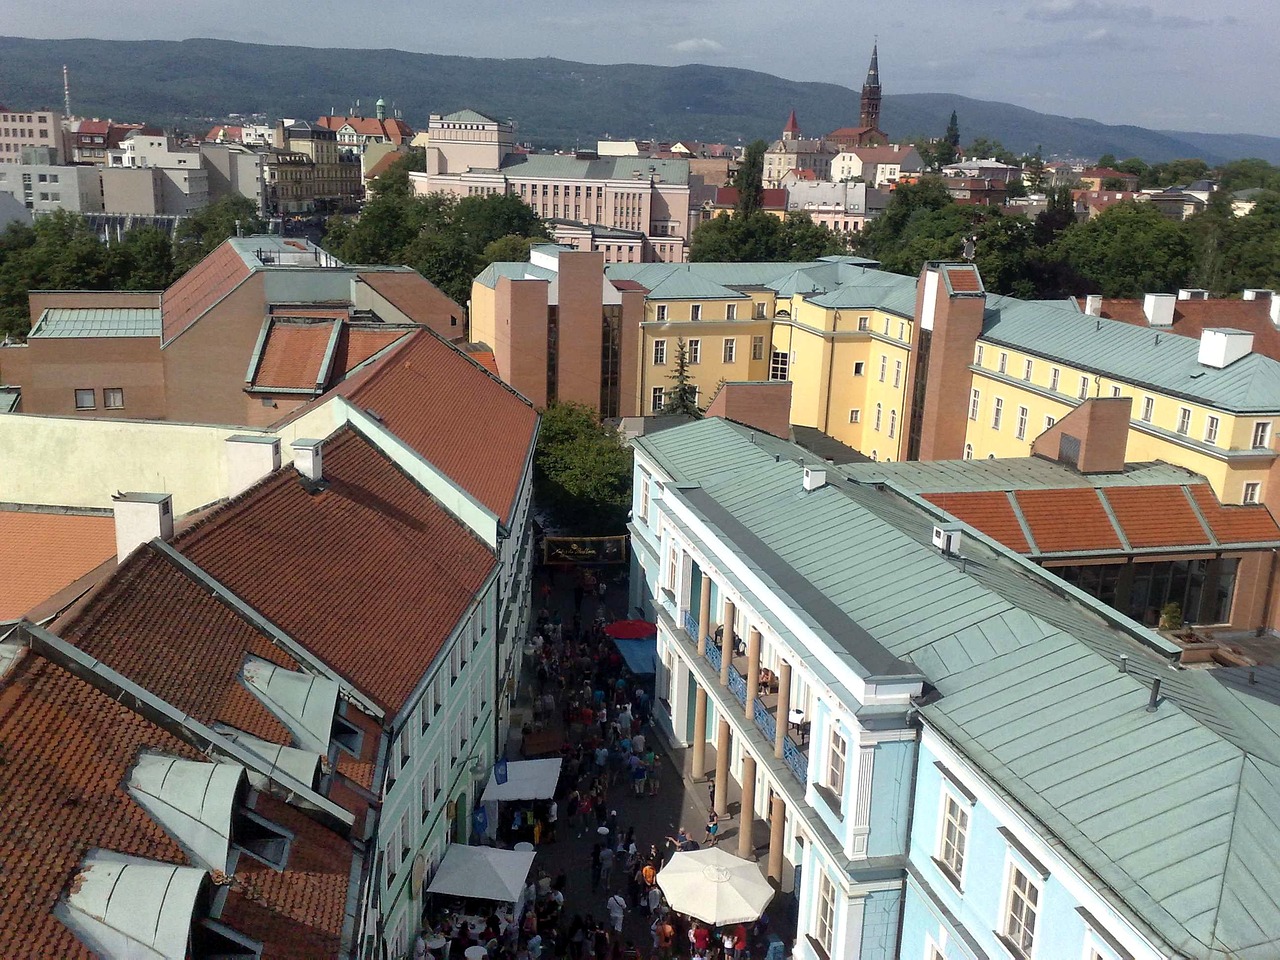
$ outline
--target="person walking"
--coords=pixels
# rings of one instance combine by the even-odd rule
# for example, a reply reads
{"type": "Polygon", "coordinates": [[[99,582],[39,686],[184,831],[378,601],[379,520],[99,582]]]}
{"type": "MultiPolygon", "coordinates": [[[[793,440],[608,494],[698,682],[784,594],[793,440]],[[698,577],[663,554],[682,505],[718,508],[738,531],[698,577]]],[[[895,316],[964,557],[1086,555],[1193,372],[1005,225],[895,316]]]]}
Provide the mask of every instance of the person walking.
{"type": "Polygon", "coordinates": [[[606,906],[610,917],[612,928],[615,934],[621,934],[626,910],[626,902],[621,893],[614,893],[607,902],[606,906]]]}
{"type": "Polygon", "coordinates": [[[553,798],[549,803],[547,810],[547,828],[546,832],[548,842],[555,842],[556,838],[557,828],[558,807],[557,802],[553,798]]]}
{"type": "Polygon", "coordinates": [[[718,837],[718,816],[713,808],[708,813],[704,842],[713,846],[716,844],[718,837]]]}
{"type": "Polygon", "coordinates": [[[608,844],[600,845],[599,861],[600,859],[600,883],[606,890],[610,889],[610,881],[615,859],[615,855],[612,846],[608,844]]]}

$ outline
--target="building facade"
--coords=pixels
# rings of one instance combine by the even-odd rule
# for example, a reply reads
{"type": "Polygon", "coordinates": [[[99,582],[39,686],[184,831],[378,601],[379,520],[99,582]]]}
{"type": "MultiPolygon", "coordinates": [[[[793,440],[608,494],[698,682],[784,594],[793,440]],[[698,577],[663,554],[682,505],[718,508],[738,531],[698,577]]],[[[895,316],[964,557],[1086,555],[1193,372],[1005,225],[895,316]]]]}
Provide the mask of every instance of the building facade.
{"type": "Polygon", "coordinates": [[[7,164],[0,171],[0,192],[8,193],[34,214],[49,213],[60,210],[76,213],[95,213],[104,210],[104,198],[97,168],[36,163],[7,164]]]}
{"type": "Polygon", "coordinates": [[[15,111],[0,107],[0,164],[16,164],[21,162],[24,151],[35,149],[49,152],[51,163],[62,164],[68,159],[67,139],[63,129],[63,117],[61,113],[47,110],[25,111],[15,111]]]}

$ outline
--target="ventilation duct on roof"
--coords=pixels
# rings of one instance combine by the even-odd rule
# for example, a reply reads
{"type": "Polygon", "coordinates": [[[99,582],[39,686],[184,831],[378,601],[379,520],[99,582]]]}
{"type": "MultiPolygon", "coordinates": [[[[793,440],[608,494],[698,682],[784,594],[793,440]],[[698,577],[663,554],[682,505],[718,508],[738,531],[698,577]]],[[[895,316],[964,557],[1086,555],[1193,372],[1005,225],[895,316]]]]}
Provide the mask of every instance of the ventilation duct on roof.
{"type": "Polygon", "coordinates": [[[823,467],[809,466],[805,466],[803,472],[803,486],[806,491],[811,491],[819,489],[826,485],[826,471],[823,467]]]}
{"type": "Polygon", "coordinates": [[[1143,308],[1145,317],[1149,325],[1155,327],[1167,327],[1172,325],[1174,321],[1174,312],[1177,298],[1172,294],[1149,294],[1145,295],[1143,308]]]}
{"type": "Polygon", "coordinates": [[[157,754],[142,754],[130,774],[128,789],[134,800],[196,859],[208,869],[226,870],[230,845],[232,811],[244,774],[244,769],[237,764],[182,760],[157,754]]]}
{"type": "Polygon", "coordinates": [[[1190,300],[1208,300],[1210,296],[1209,290],[1198,288],[1182,288],[1178,290],[1177,299],[1181,301],[1190,300]]]}
{"type": "Polygon", "coordinates": [[[298,748],[320,754],[327,754],[340,687],[335,681],[279,667],[261,658],[249,656],[243,665],[241,675],[250,690],[290,731],[298,748]]]}
{"type": "Polygon", "coordinates": [[[1085,310],[1084,311],[1086,315],[1097,317],[1100,316],[1103,297],[1098,294],[1091,294],[1086,296],[1085,310]]]}
{"type": "Polygon", "coordinates": [[[1253,342],[1253,333],[1231,329],[1205,329],[1201,335],[1198,356],[1199,364],[1222,370],[1251,353],[1253,342]]]}
{"type": "Polygon", "coordinates": [[[114,515],[116,540],[116,557],[120,563],[139,546],[158,538],[167,541],[172,538],[174,526],[171,496],[166,493],[116,493],[112,498],[114,515]]]}

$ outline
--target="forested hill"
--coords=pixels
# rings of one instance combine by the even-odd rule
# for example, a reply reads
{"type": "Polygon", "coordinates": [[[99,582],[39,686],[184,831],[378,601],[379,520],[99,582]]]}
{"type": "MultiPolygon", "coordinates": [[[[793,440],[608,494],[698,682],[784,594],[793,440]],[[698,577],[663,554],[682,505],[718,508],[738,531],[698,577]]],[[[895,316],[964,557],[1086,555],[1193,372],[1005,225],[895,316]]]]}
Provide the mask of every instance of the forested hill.
{"type": "MultiPolygon", "coordinates": [[[[857,122],[857,93],[840,85],[791,81],[756,71],[714,66],[593,65],[553,59],[502,60],[419,54],[393,50],[355,50],[253,45],[220,40],[152,41],[40,40],[0,37],[0,102],[13,107],[54,107],[62,102],[61,67],[66,63],[71,74],[73,107],[79,115],[139,119],[198,131],[206,119],[254,113],[310,119],[333,110],[344,113],[358,97],[368,113],[379,95],[400,109],[410,125],[423,126],[430,112],[448,112],[464,107],[519,121],[521,137],[543,147],[587,146],[604,136],[693,139],[729,143],[777,136],[793,106],[807,135],[817,135],[857,122]]],[[[965,143],[979,137],[998,140],[1016,153],[1030,152],[1041,144],[1046,155],[1141,157],[1150,162],[1200,156],[1211,164],[1252,155],[1280,164],[1280,138],[1167,132],[1043,114],[1012,105],[945,94],[889,94],[884,97],[882,125],[893,138],[943,134],[952,109],[958,113],[965,143]]],[[[894,74],[908,68],[882,59],[884,83],[892,92],[894,74]]]]}

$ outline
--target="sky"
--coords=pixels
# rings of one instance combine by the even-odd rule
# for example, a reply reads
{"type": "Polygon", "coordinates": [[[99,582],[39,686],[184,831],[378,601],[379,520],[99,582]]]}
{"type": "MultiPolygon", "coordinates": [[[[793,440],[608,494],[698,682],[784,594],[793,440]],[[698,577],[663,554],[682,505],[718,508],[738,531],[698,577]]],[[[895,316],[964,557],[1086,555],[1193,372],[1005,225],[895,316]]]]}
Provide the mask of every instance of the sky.
{"type": "Polygon", "coordinates": [[[872,43],[878,39],[884,93],[942,92],[1013,103],[1043,112],[1162,129],[1280,136],[1280,13],[1275,0],[1240,0],[1219,4],[1195,0],[1022,0],[970,0],[965,4],[923,0],[816,2],[808,0],[479,0],[445,4],[438,0],[139,0],[0,0],[0,30],[38,38],[169,39],[209,37],[258,43],[403,49],[418,52],[507,58],[548,56],[589,62],[704,63],[751,68],[788,78],[861,85],[872,43]]]}

